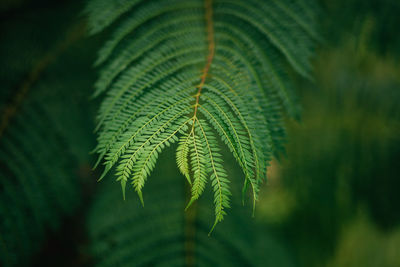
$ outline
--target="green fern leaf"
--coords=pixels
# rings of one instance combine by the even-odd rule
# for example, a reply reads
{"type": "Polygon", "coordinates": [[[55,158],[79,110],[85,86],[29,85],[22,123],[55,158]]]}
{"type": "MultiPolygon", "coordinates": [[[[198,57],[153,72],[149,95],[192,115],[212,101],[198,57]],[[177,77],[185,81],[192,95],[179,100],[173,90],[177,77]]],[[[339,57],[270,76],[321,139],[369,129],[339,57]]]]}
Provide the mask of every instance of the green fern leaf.
{"type": "Polygon", "coordinates": [[[192,185],[192,184],[190,176],[190,169],[188,160],[189,146],[191,146],[191,139],[189,134],[185,135],[187,136],[182,136],[180,139],[176,154],[176,160],[178,167],[180,171],[186,178],[189,184],[192,185]]]}
{"type": "Polygon", "coordinates": [[[190,158],[193,171],[193,177],[192,196],[186,208],[187,210],[193,202],[198,199],[203,192],[207,181],[207,166],[208,162],[206,161],[205,152],[205,148],[203,140],[199,136],[198,131],[191,131],[189,134],[189,138],[191,139],[190,152],[191,150],[190,158]]]}
{"type": "Polygon", "coordinates": [[[214,192],[215,222],[212,228],[223,219],[230,202],[229,181],[219,151],[221,142],[227,146],[244,172],[243,199],[248,188],[251,188],[254,209],[261,183],[266,180],[266,169],[271,158],[283,151],[285,139],[284,116],[299,117],[299,109],[287,73],[289,66],[302,76],[309,78],[311,71],[309,59],[312,54],[314,42],[319,39],[313,20],[312,9],[308,1],[278,0],[263,1],[259,0],[187,0],[120,1],[92,0],[86,8],[89,18],[90,33],[97,33],[112,24],[116,24],[115,29],[100,51],[96,65],[102,65],[94,96],[106,94],[98,113],[98,144],[95,150],[99,155],[96,166],[103,161],[106,166],[100,180],[116,165],[117,180],[121,183],[124,196],[126,183],[131,183],[143,203],[142,190],[148,177],[155,166],[158,156],[164,148],[174,142],[179,141],[176,153],[176,161],[179,169],[190,185],[192,195],[187,207],[199,198],[209,180],[214,192]]]}

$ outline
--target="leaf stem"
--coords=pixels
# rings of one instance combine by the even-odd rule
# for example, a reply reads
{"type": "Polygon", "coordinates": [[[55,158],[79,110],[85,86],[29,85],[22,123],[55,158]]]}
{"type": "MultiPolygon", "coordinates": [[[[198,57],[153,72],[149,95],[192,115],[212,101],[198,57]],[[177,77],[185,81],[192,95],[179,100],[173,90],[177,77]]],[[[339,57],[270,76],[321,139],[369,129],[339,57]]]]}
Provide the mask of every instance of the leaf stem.
{"type": "Polygon", "coordinates": [[[197,112],[199,104],[199,101],[202,89],[204,85],[210,68],[214,57],[215,52],[214,31],[213,23],[213,19],[212,0],[205,0],[205,12],[206,26],[208,46],[208,53],[207,60],[202,72],[201,80],[198,86],[197,85],[198,90],[195,96],[196,98],[194,106],[194,113],[193,117],[192,132],[194,128],[197,116],[197,112]]]}

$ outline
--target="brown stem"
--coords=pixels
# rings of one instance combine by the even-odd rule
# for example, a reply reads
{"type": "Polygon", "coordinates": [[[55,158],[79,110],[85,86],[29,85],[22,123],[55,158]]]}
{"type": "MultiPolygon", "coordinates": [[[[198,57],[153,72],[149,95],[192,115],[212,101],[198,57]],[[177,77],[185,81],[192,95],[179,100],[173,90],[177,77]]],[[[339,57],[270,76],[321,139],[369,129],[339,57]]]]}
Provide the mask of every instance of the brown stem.
{"type": "Polygon", "coordinates": [[[192,131],[193,131],[195,123],[195,121],[197,117],[197,112],[199,104],[199,101],[202,89],[204,85],[210,68],[213,60],[215,51],[214,32],[213,23],[213,19],[212,0],[205,0],[205,14],[207,33],[208,48],[208,52],[207,61],[203,69],[200,84],[197,86],[198,90],[196,95],[195,96],[196,98],[194,108],[193,122],[192,131]]]}
{"type": "MultiPolygon", "coordinates": [[[[204,85],[212,63],[214,57],[215,49],[213,19],[212,0],[205,0],[205,15],[207,36],[208,46],[208,53],[207,60],[202,72],[201,80],[198,86],[194,107],[194,111],[192,129],[192,134],[194,130],[195,124],[197,120],[197,113],[201,92],[204,85]]],[[[195,248],[196,226],[197,204],[193,203],[192,207],[186,211],[185,216],[185,245],[184,243],[185,251],[185,266],[195,266],[195,248]]],[[[186,186],[185,193],[186,191],[186,197],[190,202],[191,196],[191,190],[190,186],[186,186]]]]}

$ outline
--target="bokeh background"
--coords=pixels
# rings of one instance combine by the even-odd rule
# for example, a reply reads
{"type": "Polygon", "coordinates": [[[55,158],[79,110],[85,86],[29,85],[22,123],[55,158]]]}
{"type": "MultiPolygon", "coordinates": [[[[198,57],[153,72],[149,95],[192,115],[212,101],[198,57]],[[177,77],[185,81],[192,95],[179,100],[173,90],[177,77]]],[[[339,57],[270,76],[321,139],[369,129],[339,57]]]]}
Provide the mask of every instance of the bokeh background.
{"type": "MultiPolygon", "coordinates": [[[[212,205],[206,195],[192,211],[183,213],[185,197],[184,181],[177,171],[172,149],[164,152],[145,189],[145,208],[140,207],[137,197],[131,191],[126,202],[122,201],[120,188],[111,175],[98,184],[99,170],[91,171],[96,156],[89,153],[95,146],[96,136],[93,132],[96,113],[100,99],[90,99],[98,70],[92,67],[97,50],[106,36],[86,37],[85,20],[81,13],[86,1],[0,0],[0,117],[0,262],[7,266],[92,266],[98,264],[114,266],[150,266],[162,262],[167,266],[187,265],[220,266],[248,266],[400,266],[400,103],[400,0],[319,0],[318,23],[322,38],[312,60],[314,65],[314,81],[306,81],[293,74],[302,110],[301,121],[288,120],[286,153],[273,161],[268,172],[268,183],[262,190],[255,217],[251,218],[251,204],[241,207],[240,188],[236,189],[230,214],[210,238],[206,237],[212,218],[212,205]]],[[[240,170],[229,156],[226,163],[237,187],[241,186],[240,170]]]]}

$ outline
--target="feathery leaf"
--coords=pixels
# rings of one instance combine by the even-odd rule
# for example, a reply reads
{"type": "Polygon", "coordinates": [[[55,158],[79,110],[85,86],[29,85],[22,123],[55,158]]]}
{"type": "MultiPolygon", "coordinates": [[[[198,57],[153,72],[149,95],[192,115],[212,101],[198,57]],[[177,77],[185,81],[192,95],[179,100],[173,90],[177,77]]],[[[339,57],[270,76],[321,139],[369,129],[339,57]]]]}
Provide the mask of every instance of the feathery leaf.
{"type": "Polygon", "coordinates": [[[219,150],[220,143],[226,144],[243,171],[243,199],[248,188],[251,188],[254,208],[261,183],[266,180],[266,168],[272,157],[282,152],[285,139],[284,118],[286,114],[297,119],[299,110],[287,73],[288,66],[306,78],[311,78],[311,69],[309,61],[315,40],[319,40],[313,19],[303,1],[283,0],[262,1],[258,0],[194,0],[182,1],[176,0],[128,1],[120,0],[114,3],[106,0],[91,0],[86,9],[89,16],[90,33],[97,33],[112,24],[116,24],[114,31],[99,53],[96,65],[101,66],[100,76],[96,84],[95,96],[106,94],[98,114],[98,145],[95,150],[99,155],[98,163],[104,160],[105,170],[101,178],[116,165],[117,180],[121,183],[124,192],[128,180],[142,199],[142,190],[147,178],[155,166],[159,153],[172,142],[179,141],[176,153],[176,163],[191,187],[191,195],[187,208],[199,198],[209,179],[213,190],[216,220],[212,228],[222,220],[229,205],[229,179],[226,174],[219,150]]]}

